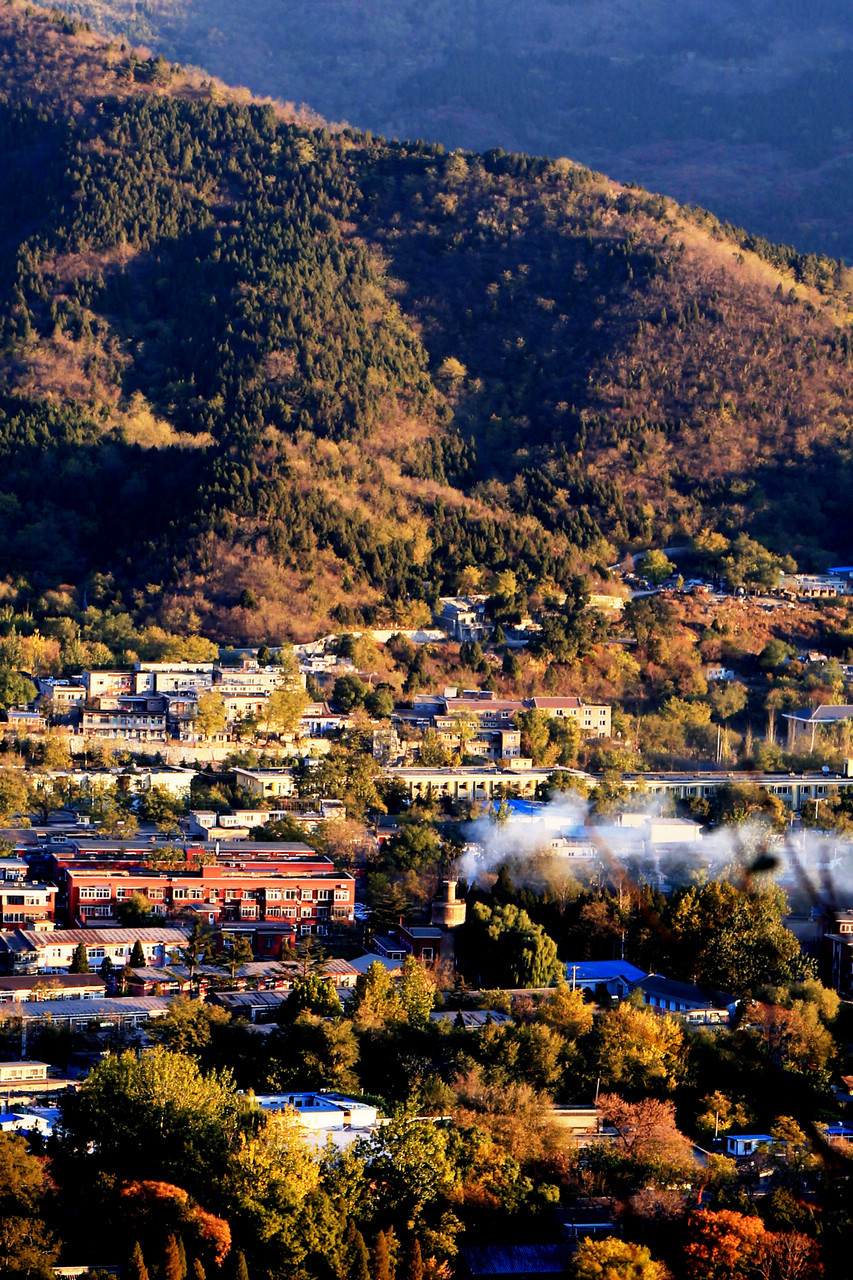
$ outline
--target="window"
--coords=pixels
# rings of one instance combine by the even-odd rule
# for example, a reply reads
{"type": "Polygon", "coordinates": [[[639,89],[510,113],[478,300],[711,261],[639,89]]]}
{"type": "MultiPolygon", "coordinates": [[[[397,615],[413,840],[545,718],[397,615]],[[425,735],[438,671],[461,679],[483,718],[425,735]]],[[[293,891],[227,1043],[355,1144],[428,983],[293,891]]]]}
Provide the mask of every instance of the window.
{"type": "Polygon", "coordinates": [[[117,900],[123,899],[127,896],[128,890],[120,887],[116,889],[116,893],[115,895],[117,900]]]}
{"type": "Polygon", "coordinates": [[[334,896],[334,900],[338,902],[345,902],[349,900],[349,894],[347,890],[335,890],[334,896]]]}
{"type": "Polygon", "coordinates": [[[182,888],[174,888],[172,894],[173,900],[186,898],[187,894],[186,889],[182,888]]]}
{"type": "Polygon", "coordinates": [[[279,901],[281,898],[281,890],[277,889],[266,889],[266,899],[269,901],[279,901]]]}
{"type": "Polygon", "coordinates": [[[296,900],[298,897],[298,890],[294,889],[288,889],[283,891],[283,895],[285,900],[296,900]]]}
{"type": "Polygon", "coordinates": [[[330,900],[332,896],[332,891],[328,889],[321,889],[317,891],[317,900],[323,901],[330,900]]]}
{"type": "Polygon", "coordinates": [[[304,888],[301,892],[302,901],[312,901],[312,892],[310,889],[304,888]]]}
{"type": "Polygon", "coordinates": [[[302,917],[310,917],[313,913],[312,907],[308,906],[302,906],[301,913],[302,917]]]}

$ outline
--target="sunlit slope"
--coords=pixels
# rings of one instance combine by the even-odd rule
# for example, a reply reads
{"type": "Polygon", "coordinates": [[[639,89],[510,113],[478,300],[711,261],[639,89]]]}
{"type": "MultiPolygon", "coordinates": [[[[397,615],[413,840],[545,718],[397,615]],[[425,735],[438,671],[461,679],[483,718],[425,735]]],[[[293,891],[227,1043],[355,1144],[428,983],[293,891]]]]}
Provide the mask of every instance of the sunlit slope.
{"type": "Polygon", "coordinates": [[[416,617],[469,566],[513,567],[532,590],[608,560],[625,546],[685,538],[705,526],[752,535],[805,561],[844,553],[851,543],[849,276],[838,264],[728,236],[715,220],[572,165],[492,152],[477,156],[298,124],[282,108],[253,101],[43,14],[0,8],[0,129],[6,162],[0,174],[0,325],[2,329],[0,552],[10,573],[32,578],[35,590],[108,572],[128,609],[165,608],[238,637],[304,631],[327,622],[416,617]]]}

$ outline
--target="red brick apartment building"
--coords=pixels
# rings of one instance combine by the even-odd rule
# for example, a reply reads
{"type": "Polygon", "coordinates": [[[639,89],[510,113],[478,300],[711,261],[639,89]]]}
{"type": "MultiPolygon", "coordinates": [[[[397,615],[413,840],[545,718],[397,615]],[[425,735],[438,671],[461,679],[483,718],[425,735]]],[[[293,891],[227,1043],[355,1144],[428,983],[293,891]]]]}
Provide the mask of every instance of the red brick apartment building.
{"type": "Polygon", "coordinates": [[[286,860],[276,864],[236,866],[205,866],[189,871],[155,871],[140,867],[119,869],[110,865],[63,868],[69,918],[73,924],[101,926],[116,919],[117,906],[137,892],[148,898],[156,911],[164,916],[188,910],[196,911],[209,924],[276,922],[292,925],[299,933],[326,933],[330,922],[351,923],[354,919],[354,878],[349,874],[335,872],[328,860],[315,858],[300,866],[286,860]],[[323,863],[322,870],[312,864],[323,863]]]}

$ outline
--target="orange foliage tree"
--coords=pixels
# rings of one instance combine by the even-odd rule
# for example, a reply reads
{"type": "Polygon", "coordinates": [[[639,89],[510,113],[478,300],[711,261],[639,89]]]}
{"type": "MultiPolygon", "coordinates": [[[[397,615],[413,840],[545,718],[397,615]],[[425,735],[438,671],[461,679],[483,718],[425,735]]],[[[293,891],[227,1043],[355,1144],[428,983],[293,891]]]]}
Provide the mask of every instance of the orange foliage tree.
{"type": "Polygon", "coordinates": [[[764,1225],[760,1219],[729,1210],[692,1213],[688,1221],[688,1241],[684,1250],[691,1280],[744,1280],[752,1271],[752,1264],[765,1233],[764,1225]]]}
{"type": "Polygon", "coordinates": [[[129,1225],[133,1225],[140,1237],[151,1235],[161,1239],[164,1233],[182,1236],[186,1240],[189,1253],[203,1253],[219,1266],[231,1249],[231,1234],[228,1222],[203,1209],[181,1187],[161,1181],[138,1181],[130,1184],[121,1191],[129,1225]]]}

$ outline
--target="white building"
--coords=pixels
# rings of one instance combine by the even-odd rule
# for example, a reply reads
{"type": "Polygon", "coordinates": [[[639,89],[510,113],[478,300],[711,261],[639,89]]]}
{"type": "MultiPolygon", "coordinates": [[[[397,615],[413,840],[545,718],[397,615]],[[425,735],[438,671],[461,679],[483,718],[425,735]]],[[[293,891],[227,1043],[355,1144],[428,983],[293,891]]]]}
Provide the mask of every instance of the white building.
{"type": "Polygon", "coordinates": [[[308,1140],[323,1147],[329,1138],[342,1149],[360,1137],[367,1137],[380,1124],[376,1107],[344,1095],[331,1092],[291,1092],[277,1095],[257,1095],[255,1101],[264,1112],[271,1113],[286,1111],[294,1113],[308,1140]]]}

